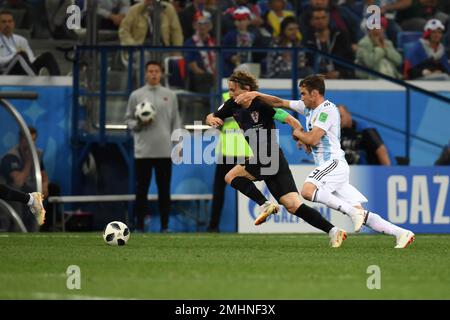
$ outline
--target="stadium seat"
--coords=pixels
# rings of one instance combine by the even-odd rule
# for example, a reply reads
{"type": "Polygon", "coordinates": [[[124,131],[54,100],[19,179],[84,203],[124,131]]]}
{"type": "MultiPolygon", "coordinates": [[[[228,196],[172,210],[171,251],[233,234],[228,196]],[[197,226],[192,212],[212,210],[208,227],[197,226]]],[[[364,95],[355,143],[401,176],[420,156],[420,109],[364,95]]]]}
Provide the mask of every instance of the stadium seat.
{"type": "Polygon", "coordinates": [[[406,31],[402,31],[397,34],[397,47],[400,52],[403,53],[403,57],[405,55],[405,51],[406,51],[411,48],[410,44],[416,42],[422,36],[422,32],[406,31]]]}
{"type": "Polygon", "coordinates": [[[169,88],[181,89],[185,89],[186,77],[186,72],[185,61],[183,57],[168,57],[164,59],[164,66],[165,72],[164,76],[165,86],[169,88]]]}

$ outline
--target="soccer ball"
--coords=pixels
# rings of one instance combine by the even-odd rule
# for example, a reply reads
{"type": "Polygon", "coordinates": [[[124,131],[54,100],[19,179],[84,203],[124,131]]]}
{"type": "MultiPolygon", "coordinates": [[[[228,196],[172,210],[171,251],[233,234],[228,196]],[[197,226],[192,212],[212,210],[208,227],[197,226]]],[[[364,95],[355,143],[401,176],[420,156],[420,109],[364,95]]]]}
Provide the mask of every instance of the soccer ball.
{"type": "Polygon", "coordinates": [[[156,115],[156,109],[153,104],[147,101],[145,101],[140,103],[136,106],[135,117],[139,119],[143,122],[147,122],[154,119],[156,115]]]}
{"type": "Polygon", "coordinates": [[[104,230],[103,234],[103,238],[105,242],[109,245],[114,246],[121,246],[125,245],[128,241],[130,237],[130,232],[128,226],[123,223],[119,221],[115,221],[108,223],[104,230]]]}

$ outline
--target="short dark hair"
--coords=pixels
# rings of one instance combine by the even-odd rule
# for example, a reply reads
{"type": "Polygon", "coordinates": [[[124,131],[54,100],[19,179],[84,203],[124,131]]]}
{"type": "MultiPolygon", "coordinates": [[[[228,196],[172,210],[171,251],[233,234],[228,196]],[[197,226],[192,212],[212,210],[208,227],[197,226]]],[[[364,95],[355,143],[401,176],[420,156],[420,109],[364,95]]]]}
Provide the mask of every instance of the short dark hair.
{"type": "Polygon", "coordinates": [[[324,95],[325,93],[325,84],[324,80],[325,78],[323,75],[319,74],[313,74],[306,77],[300,81],[299,85],[300,89],[301,87],[305,87],[310,93],[314,90],[318,90],[319,94],[324,95]]]}
{"type": "Polygon", "coordinates": [[[3,15],[11,15],[14,19],[14,15],[11,11],[7,10],[0,10],[0,16],[3,15]]]}
{"type": "Polygon", "coordinates": [[[291,16],[286,16],[282,21],[280,25],[280,35],[283,35],[286,29],[289,24],[295,24],[299,25],[299,23],[295,17],[291,16]]]}
{"type": "Polygon", "coordinates": [[[318,7],[313,7],[311,10],[311,17],[312,17],[314,12],[319,12],[324,11],[328,16],[330,15],[330,11],[326,8],[318,7]]]}
{"type": "MultiPolygon", "coordinates": [[[[36,128],[32,126],[28,126],[28,130],[30,134],[30,135],[34,135],[33,134],[37,136],[37,130],[36,128]]],[[[19,132],[19,137],[20,139],[25,138],[25,132],[21,129],[19,132]]]]}
{"type": "Polygon", "coordinates": [[[155,65],[159,67],[162,72],[163,70],[162,64],[158,61],[154,60],[151,60],[147,62],[145,68],[146,71],[148,68],[148,66],[153,65],[155,65]]]}
{"type": "Polygon", "coordinates": [[[238,84],[241,89],[246,89],[245,86],[249,86],[250,87],[250,91],[253,91],[258,90],[259,86],[258,86],[256,78],[250,73],[246,71],[240,70],[238,71],[234,71],[232,75],[230,76],[229,81],[235,82],[238,84]]]}

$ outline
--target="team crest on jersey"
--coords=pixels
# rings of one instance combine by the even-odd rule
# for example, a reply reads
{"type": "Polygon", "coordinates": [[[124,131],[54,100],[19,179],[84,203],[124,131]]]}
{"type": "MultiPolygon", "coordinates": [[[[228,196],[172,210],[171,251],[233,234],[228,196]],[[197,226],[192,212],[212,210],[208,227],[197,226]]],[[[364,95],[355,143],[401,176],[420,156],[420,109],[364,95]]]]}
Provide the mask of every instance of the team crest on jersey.
{"type": "Polygon", "coordinates": [[[252,113],[251,111],[251,116],[254,122],[254,123],[258,123],[259,117],[259,112],[257,111],[253,111],[252,113]]]}

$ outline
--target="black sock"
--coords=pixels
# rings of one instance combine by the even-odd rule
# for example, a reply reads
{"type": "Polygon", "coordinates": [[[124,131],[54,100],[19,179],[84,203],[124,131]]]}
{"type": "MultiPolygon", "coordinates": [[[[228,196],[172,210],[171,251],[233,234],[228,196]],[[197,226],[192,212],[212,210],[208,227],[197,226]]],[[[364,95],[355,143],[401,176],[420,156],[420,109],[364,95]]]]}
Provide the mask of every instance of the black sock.
{"type": "Polygon", "coordinates": [[[295,215],[301,218],[308,223],[313,226],[327,233],[335,226],[321,216],[321,214],[316,210],[310,207],[305,204],[303,204],[296,210],[295,215]]]}
{"type": "Polygon", "coordinates": [[[27,204],[30,199],[30,195],[27,193],[25,193],[9,187],[7,185],[1,184],[0,185],[0,198],[7,201],[15,201],[27,204]]]}
{"type": "Polygon", "coordinates": [[[252,181],[247,178],[243,177],[235,177],[231,182],[231,186],[235,189],[236,189],[260,205],[263,205],[267,200],[265,196],[258,190],[252,181]]]}

